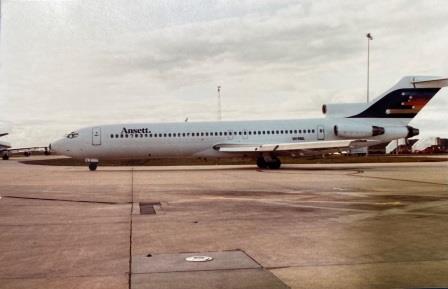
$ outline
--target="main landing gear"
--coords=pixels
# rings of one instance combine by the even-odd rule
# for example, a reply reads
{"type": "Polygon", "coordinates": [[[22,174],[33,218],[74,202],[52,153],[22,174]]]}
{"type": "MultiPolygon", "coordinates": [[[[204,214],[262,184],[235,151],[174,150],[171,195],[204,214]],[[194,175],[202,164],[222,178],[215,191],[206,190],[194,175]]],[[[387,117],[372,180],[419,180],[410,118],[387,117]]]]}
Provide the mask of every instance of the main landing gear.
{"type": "Polygon", "coordinates": [[[8,160],[9,158],[9,154],[8,153],[4,153],[2,156],[3,161],[4,160],[8,160]]]}
{"type": "Polygon", "coordinates": [[[266,159],[263,157],[258,157],[257,160],[257,166],[261,169],[279,169],[281,166],[281,162],[279,158],[274,157],[267,159],[266,159]]]}

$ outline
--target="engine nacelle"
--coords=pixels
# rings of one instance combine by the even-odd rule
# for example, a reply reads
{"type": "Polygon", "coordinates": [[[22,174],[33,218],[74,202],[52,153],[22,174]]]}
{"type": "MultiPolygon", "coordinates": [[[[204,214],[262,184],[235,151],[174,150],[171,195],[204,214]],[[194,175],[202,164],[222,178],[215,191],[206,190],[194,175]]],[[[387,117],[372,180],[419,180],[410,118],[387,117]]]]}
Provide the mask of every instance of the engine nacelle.
{"type": "Polygon", "coordinates": [[[385,133],[385,129],[384,127],[364,125],[344,124],[337,124],[339,125],[335,125],[333,129],[336,136],[347,138],[367,138],[369,137],[381,135],[385,133]]]}
{"type": "Polygon", "coordinates": [[[419,134],[419,130],[410,126],[395,126],[389,127],[371,126],[363,124],[358,125],[352,124],[338,124],[333,127],[335,136],[346,138],[366,138],[373,137],[381,135],[385,135],[388,139],[392,139],[409,138],[415,136],[419,134]]]}
{"type": "Polygon", "coordinates": [[[329,103],[331,104],[326,104],[322,105],[322,112],[325,116],[330,117],[345,117],[349,116],[354,115],[368,108],[369,105],[365,103],[341,103],[335,104],[329,103]]]}

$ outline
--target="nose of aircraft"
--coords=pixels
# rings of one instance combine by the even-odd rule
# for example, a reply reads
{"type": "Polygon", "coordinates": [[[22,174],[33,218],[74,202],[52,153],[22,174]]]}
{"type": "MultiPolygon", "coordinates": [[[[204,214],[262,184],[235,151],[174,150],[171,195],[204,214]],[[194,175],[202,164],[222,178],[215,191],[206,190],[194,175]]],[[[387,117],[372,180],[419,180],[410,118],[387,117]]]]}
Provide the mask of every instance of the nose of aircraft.
{"type": "Polygon", "coordinates": [[[59,140],[53,142],[49,144],[49,148],[50,152],[53,152],[59,154],[64,154],[64,141],[63,139],[59,139],[59,140]]]}

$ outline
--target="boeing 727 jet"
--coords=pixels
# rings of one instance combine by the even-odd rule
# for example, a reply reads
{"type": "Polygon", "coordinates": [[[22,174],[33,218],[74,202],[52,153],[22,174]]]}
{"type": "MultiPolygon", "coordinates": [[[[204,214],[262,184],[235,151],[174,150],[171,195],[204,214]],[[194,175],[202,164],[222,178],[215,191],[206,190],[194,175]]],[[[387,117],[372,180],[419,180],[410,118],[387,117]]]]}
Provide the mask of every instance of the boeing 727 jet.
{"type": "Polygon", "coordinates": [[[253,158],[259,168],[268,169],[278,169],[281,165],[280,157],[285,156],[297,157],[311,155],[319,155],[356,149],[418,135],[419,130],[407,125],[419,112],[443,87],[448,86],[448,78],[408,76],[403,78],[390,89],[369,103],[333,104],[323,105],[322,110],[325,117],[309,119],[234,121],[163,123],[120,124],[86,127],[70,133],[64,138],[49,145],[51,150],[63,155],[85,160],[91,171],[96,170],[98,163],[103,160],[126,159],[175,158],[185,157],[198,158],[214,157],[218,158],[233,157],[253,158]]]}

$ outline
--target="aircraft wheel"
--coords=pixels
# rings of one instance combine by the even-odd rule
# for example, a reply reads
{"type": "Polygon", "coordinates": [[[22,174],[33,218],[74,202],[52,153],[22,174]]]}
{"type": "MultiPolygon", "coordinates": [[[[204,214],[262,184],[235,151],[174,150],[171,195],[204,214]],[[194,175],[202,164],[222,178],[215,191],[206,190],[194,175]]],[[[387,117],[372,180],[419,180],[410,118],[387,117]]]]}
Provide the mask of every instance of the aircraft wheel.
{"type": "Polygon", "coordinates": [[[96,162],[92,162],[88,164],[89,170],[91,171],[95,171],[97,169],[98,163],[96,162]]]}
{"type": "Polygon", "coordinates": [[[9,155],[7,154],[3,154],[2,159],[4,160],[8,160],[9,159],[9,155]]]}
{"type": "Polygon", "coordinates": [[[24,152],[24,156],[28,157],[32,154],[30,152],[24,152]]]}
{"type": "Polygon", "coordinates": [[[279,169],[281,167],[281,163],[280,159],[274,158],[276,159],[274,159],[270,162],[268,164],[268,168],[273,169],[279,169]]]}
{"type": "Polygon", "coordinates": [[[268,164],[264,159],[263,157],[259,157],[259,159],[258,157],[256,163],[258,167],[258,168],[263,169],[264,169],[268,168],[268,164]]]}

